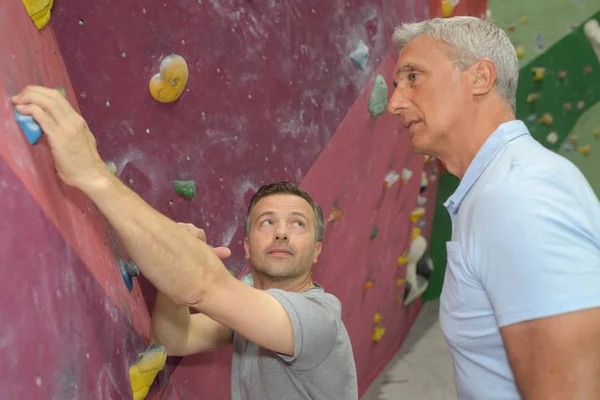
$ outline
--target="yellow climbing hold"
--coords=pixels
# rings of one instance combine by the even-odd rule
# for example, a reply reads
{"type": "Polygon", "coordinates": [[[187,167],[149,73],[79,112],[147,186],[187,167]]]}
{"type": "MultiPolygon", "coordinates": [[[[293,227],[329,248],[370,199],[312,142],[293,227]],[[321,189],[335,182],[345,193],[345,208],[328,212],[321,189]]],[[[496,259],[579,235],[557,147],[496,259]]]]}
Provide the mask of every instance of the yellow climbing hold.
{"type": "Polygon", "coordinates": [[[532,69],[533,77],[534,81],[540,81],[544,78],[545,72],[545,68],[541,67],[533,67],[532,69]]]}
{"type": "Polygon", "coordinates": [[[598,138],[600,135],[600,128],[595,128],[592,133],[595,138],[598,138]]]}
{"type": "Polygon", "coordinates": [[[187,84],[189,71],[188,66],[184,58],[178,55],[173,54],[166,57],[161,63],[160,68],[160,72],[152,77],[149,86],[150,91],[154,99],[160,102],[167,103],[177,100],[183,92],[187,84]]]}
{"type": "Polygon", "coordinates": [[[442,0],[441,4],[442,8],[442,15],[445,19],[446,18],[450,17],[456,5],[454,1],[446,0],[442,0]]]}
{"type": "Polygon", "coordinates": [[[425,213],[425,208],[421,207],[417,207],[416,209],[411,212],[411,216],[410,219],[412,223],[416,223],[425,213]]]}
{"type": "Polygon", "coordinates": [[[578,136],[574,134],[573,134],[569,136],[569,139],[574,146],[577,146],[578,142],[578,136]]]}
{"type": "Polygon", "coordinates": [[[536,101],[539,97],[539,94],[537,93],[532,93],[528,95],[527,100],[528,103],[532,103],[536,101]]]}
{"type": "Polygon", "coordinates": [[[523,46],[521,45],[519,45],[515,47],[516,54],[519,59],[523,58],[525,55],[525,51],[523,46]]]}
{"type": "Polygon", "coordinates": [[[521,24],[525,24],[527,22],[528,18],[526,15],[521,15],[519,18],[519,20],[521,24]]]}
{"type": "Polygon", "coordinates": [[[399,266],[408,263],[408,258],[406,252],[404,252],[398,259],[398,264],[399,266]]]}
{"type": "Polygon", "coordinates": [[[549,126],[552,124],[553,120],[552,116],[548,113],[544,113],[538,120],[539,123],[549,126]]]}
{"type": "Polygon", "coordinates": [[[137,360],[135,362],[129,369],[129,374],[133,398],[135,400],[144,400],[157,375],[165,366],[167,355],[166,349],[161,344],[153,344],[148,347],[144,353],[140,353],[137,360]]]}
{"type": "Polygon", "coordinates": [[[51,13],[51,9],[53,5],[53,0],[23,0],[23,3],[28,14],[36,26],[38,30],[43,29],[49,21],[51,13]]]}
{"type": "Polygon", "coordinates": [[[405,284],[406,280],[402,278],[398,278],[396,281],[396,286],[399,287],[400,287],[405,284]]]}
{"type": "Polygon", "coordinates": [[[372,337],[373,342],[377,343],[381,340],[385,333],[385,328],[381,326],[375,326],[374,331],[372,337]]]}
{"type": "Polygon", "coordinates": [[[420,235],[421,231],[422,230],[418,228],[414,228],[412,234],[412,238],[411,240],[413,241],[420,235]]]}
{"type": "Polygon", "coordinates": [[[373,322],[376,324],[380,322],[382,318],[381,314],[379,312],[374,315],[373,322]]]}
{"type": "Polygon", "coordinates": [[[578,150],[582,155],[587,156],[589,153],[591,146],[589,144],[585,144],[587,145],[581,146],[578,149],[578,150]]]}

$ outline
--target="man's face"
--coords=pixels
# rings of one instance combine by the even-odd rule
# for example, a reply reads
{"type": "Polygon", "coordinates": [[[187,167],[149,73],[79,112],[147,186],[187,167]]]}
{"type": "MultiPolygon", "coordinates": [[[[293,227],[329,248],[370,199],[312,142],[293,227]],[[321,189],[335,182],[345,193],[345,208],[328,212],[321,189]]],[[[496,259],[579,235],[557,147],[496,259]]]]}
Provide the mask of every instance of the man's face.
{"type": "Polygon", "coordinates": [[[315,215],[310,205],[301,197],[288,194],[277,194],[265,197],[256,203],[250,215],[250,236],[244,240],[244,246],[246,253],[246,259],[249,259],[255,271],[276,280],[288,280],[304,276],[311,270],[312,264],[316,262],[320,253],[322,242],[315,242],[316,234],[316,226],[315,215]]]}
{"type": "Polygon", "coordinates": [[[456,128],[467,109],[470,100],[469,87],[467,80],[468,74],[460,72],[450,57],[449,49],[444,42],[425,36],[419,36],[408,43],[400,53],[394,75],[394,82],[395,88],[388,104],[389,111],[400,116],[409,133],[413,151],[426,154],[437,155],[448,143],[449,133],[456,128]]]}

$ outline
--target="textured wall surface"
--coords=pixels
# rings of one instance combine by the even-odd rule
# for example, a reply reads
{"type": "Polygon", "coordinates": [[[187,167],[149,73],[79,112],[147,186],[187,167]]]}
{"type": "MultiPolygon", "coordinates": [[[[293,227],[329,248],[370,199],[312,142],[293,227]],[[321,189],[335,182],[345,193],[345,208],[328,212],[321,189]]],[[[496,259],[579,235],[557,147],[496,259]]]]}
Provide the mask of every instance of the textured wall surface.
{"type": "MultiPolygon", "coordinates": [[[[175,220],[191,222],[206,230],[211,244],[231,246],[234,255],[227,265],[236,274],[245,268],[241,243],[247,202],[262,183],[287,179],[306,187],[327,213],[334,205],[344,212],[341,220],[327,224],[323,256],[315,269],[315,279],[341,299],[356,358],[361,392],[394,354],[419,310],[420,300],[405,308],[401,300],[405,288],[396,281],[406,275],[405,266],[397,266],[397,257],[408,250],[414,225],[409,214],[416,206],[422,171],[431,181],[423,194],[427,199],[422,235],[429,237],[437,187],[435,164],[409,152],[407,136],[398,119],[388,114],[373,119],[366,109],[376,73],[384,76],[389,90],[396,54],[389,40],[393,27],[401,21],[426,19],[430,5],[424,1],[363,0],[357,4],[340,1],[233,2],[216,0],[161,2],[83,2],[56,0],[50,25],[38,33],[18,1],[0,5],[0,48],[6,56],[0,60],[0,118],[4,132],[0,139],[0,186],[3,218],[0,225],[2,270],[8,277],[0,308],[0,321],[11,326],[0,337],[0,353],[6,362],[2,368],[3,387],[15,398],[128,398],[127,368],[147,343],[150,307],[154,297],[153,289],[141,276],[130,293],[121,278],[117,262],[122,255],[97,209],[80,193],[62,185],[54,174],[45,137],[35,147],[28,144],[16,124],[9,98],[29,83],[65,88],[69,100],[82,112],[96,136],[102,157],[116,163],[118,176],[152,205],[175,220]],[[147,85],[165,56],[176,52],[187,60],[190,73],[187,89],[175,103],[161,104],[151,98],[147,85]],[[361,39],[371,50],[367,66],[361,71],[347,57],[361,39]],[[198,194],[191,201],[174,193],[172,181],[176,180],[195,180],[198,194]],[[412,178],[386,189],[382,186],[387,172],[412,170],[412,178]],[[380,312],[386,332],[380,342],[373,344],[374,314],[380,312]],[[370,237],[374,227],[380,231],[375,238],[370,237]]],[[[169,361],[169,385],[164,373],[150,397],[228,399],[231,350],[227,350],[169,361]]]]}

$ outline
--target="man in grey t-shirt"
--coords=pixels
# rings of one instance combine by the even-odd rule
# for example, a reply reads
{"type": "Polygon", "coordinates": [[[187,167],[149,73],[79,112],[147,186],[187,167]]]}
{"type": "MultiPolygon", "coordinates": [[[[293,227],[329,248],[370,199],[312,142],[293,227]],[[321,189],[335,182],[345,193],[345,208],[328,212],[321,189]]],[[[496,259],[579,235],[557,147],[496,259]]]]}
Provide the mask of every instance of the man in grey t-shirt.
{"type": "MultiPolygon", "coordinates": [[[[321,251],[324,226],[322,210],[306,192],[287,182],[262,186],[250,202],[246,223],[245,251],[252,268],[249,284],[228,289],[229,296],[238,298],[240,307],[236,310],[222,311],[223,315],[220,320],[206,312],[190,315],[189,308],[176,304],[159,291],[153,315],[152,330],[153,341],[163,344],[170,355],[186,355],[218,348],[233,343],[234,349],[232,364],[231,389],[233,400],[358,400],[356,372],[350,339],[341,318],[341,302],[311,279],[312,266],[317,260],[321,251]],[[253,298],[256,289],[268,297],[253,298]]],[[[181,224],[195,236],[206,241],[203,231],[188,224],[181,224]]],[[[216,247],[215,252],[221,259],[230,255],[229,250],[216,247]]],[[[236,304],[223,295],[223,301],[236,304]]],[[[229,306],[222,304],[223,310],[229,306]]]]}

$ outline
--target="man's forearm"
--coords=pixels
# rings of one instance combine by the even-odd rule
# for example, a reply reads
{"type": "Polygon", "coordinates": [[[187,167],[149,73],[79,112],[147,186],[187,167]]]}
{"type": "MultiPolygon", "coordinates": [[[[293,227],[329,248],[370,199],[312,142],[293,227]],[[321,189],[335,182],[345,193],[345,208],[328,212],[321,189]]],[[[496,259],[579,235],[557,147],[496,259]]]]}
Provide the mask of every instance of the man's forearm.
{"type": "Polygon", "coordinates": [[[152,315],[151,328],[151,341],[159,343],[165,347],[169,355],[180,353],[180,349],[184,347],[189,338],[191,319],[191,315],[188,307],[178,305],[164,294],[158,291],[156,301],[152,315]]]}
{"type": "Polygon", "coordinates": [[[229,274],[222,263],[209,246],[193,237],[184,229],[148,205],[139,196],[124,185],[117,177],[107,174],[89,183],[81,189],[97,206],[117,233],[123,245],[142,273],[154,286],[178,304],[189,305],[199,302],[205,288],[225,273],[229,274]]]}

